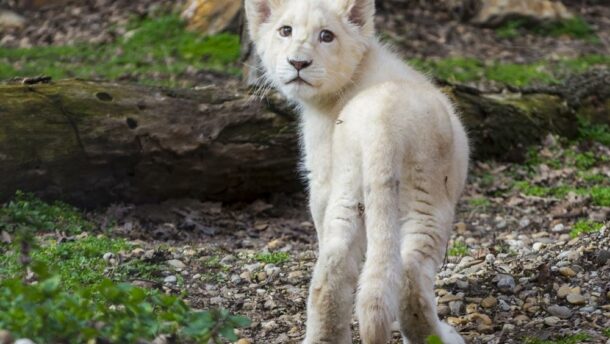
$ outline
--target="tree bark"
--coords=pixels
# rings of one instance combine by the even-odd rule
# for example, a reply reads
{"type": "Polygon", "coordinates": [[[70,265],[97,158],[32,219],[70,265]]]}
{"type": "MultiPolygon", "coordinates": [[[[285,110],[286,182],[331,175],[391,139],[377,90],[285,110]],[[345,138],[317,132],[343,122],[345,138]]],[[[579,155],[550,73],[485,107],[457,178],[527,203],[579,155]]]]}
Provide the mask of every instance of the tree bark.
{"type": "MultiPolygon", "coordinates": [[[[131,202],[154,202],[176,197],[187,197],[225,201],[250,200],[269,193],[297,191],[302,187],[297,174],[298,151],[296,118],[291,107],[276,94],[272,93],[262,100],[253,98],[247,90],[225,85],[191,90],[173,90],[142,86],[73,80],[44,84],[0,84],[0,201],[6,201],[18,190],[34,192],[43,198],[60,199],[83,207],[94,207],[118,201],[131,202]]],[[[562,87],[536,90],[510,90],[500,93],[484,93],[471,88],[446,84],[442,86],[455,102],[469,131],[475,159],[519,160],[529,145],[539,142],[549,132],[572,136],[576,133],[576,116],[581,115],[598,122],[610,122],[610,76],[606,73],[581,77],[562,87]]]]}

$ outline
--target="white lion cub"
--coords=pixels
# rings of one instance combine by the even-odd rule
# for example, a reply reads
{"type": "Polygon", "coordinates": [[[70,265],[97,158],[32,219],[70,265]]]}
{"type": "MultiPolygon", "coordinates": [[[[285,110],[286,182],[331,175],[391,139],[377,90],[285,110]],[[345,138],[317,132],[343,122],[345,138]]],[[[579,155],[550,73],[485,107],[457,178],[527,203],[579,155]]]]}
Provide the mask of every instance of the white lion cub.
{"type": "Polygon", "coordinates": [[[310,206],[319,239],[319,257],[311,283],[307,313],[306,343],[351,343],[351,311],[355,301],[363,344],[386,343],[391,334],[391,323],[398,320],[405,342],[425,343],[428,336],[437,335],[447,344],[464,342],[459,334],[437,317],[434,290],[435,274],[443,259],[451,230],[455,206],[466,179],[469,152],[466,134],[447,97],[432,85],[426,77],[412,69],[376,40],[374,30],[374,0],[245,0],[250,32],[270,83],[300,106],[305,165],[310,187],[310,206]]]}

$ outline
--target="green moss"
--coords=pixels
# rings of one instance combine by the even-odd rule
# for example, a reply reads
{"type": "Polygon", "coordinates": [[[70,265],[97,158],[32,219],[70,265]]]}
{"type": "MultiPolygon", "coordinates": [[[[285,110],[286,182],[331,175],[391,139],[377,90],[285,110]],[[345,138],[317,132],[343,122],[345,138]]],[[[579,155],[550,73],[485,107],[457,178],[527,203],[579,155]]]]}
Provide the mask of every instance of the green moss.
{"type": "Polygon", "coordinates": [[[275,265],[283,263],[289,260],[290,259],[290,255],[288,253],[284,252],[273,252],[271,253],[260,253],[256,254],[254,258],[258,261],[261,262],[268,264],[275,264],[275,265]]]}
{"type": "Polygon", "coordinates": [[[495,29],[496,35],[500,38],[508,39],[516,37],[523,32],[531,33],[543,36],[550,36],[554,37],[567,36],[592,42],[596,42],[599,40],[589,23],[581,17],[574,17],[574,18],[557,21],[546,22],[538,23],[521,19],[510,20],[495,29]]]}
{"type": "Polygon", "coordinates": [[[167,15],[133,22],[129,24],[130,33],[112,44],[101,45],[85,44],[66,46],[37,47],[29,49],[0,49],[0,79],[6,79],[18,76],[32,76],[44,74],[57,79],[67,77],[117,79],[125,77],[136,78],[146,84],[161,84],[167,86],[176,86],[176,79],[190,67],[200,70],[213,70],[236,74],[240,72],[237,64],[240,48],[238,35],[222,34],[206,37],[187,31],[184,24],[177,15],[167,15]]]}
{"type": "Polygon", "coordinates": [[[576,334],[562,337],[552,340],[543,340],[535,338],[526,338],[524,341],[525,344],[577,344],[590,339],[589,335],[585,333],[580,333],[576,334]]]}
{"type": "Polygon", "coordinates": [[[573,228],[570,233],[570,236],[573,238],[580,236],[581,234],[588,233],[592,233],[599,232],[603,226],[603,224],[592,221],[591,221],[580,220],[574,224],[573,228]]]}
{"type": "Polygon", "coordinates": [[[455,242],[454,242],[452,246],[448,249],[448,255],[451,256],[455,256],[460,257],[467,256],[469,252],[469,248],[468,247],[464,242],[459,241],[455,242]]]}

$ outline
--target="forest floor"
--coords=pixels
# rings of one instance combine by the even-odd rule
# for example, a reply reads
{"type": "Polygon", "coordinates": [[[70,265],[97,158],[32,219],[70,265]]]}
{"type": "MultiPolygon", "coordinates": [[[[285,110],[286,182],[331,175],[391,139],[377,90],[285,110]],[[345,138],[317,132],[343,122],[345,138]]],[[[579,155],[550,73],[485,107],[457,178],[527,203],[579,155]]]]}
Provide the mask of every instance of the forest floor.
{"type": "MultiPolygon", "coordinates": [[[[447,257],[437,279],[438,313],[472,343],[605,343],[610,340],[610,130],[580,122],[581,136],[575,141],[549,136],[541,147],[533,147],[524,164],[511,164],[491,161],[473,162],[467,187],[460,203],[447,257]]],[[[169,200],[161,204],[117,204],[85,214],[73,214],[61,205],[59,212],[26,198],[3,207],[4,213],[27,210],[26,216],[44,216],[55,225],[39,237],[41,246],[33,248],[32,259],[43,261],[60,274],[65,289],[96,283],[103,277],[183,297],[195,309],[225,308],[252,319],[251,326],[237,331],[243,343],[296,343],[303,338],[307,290],[316,256],[316,237],[303,194],[275,195],[247,204],[220,204],[187,199],[169,200]],[[73,226],[87,228],[90,234],[71,235],[73,226]]],[[[203,39],[184,30],[176,15],[169,14],[160,0],[98,2],[97,6],[77,4],[25,15],[31,23],[25,31],[3,32],[0,53],[0,79],[45,74],[58,78],[85,77],[183,87],[236,78],[239,73],[237,35],[226,34],[203,39]]],[[[581,19],[555,28],[536,29],[514,21],[498,29],[480,28],[458,21],[449,10],[439,11],[425,4],[402,9],[405,2],[396,0],[380,11],[379,24],[384,36],[417,66],[442,79],[488,88],[558,82],[571,73],[610,66],[610,7],[571,1],[567,4],[581,19]]],[[[17,276],[21,267],[17,248],[0,243],[0,279],[17,276]]],[[[397,333],[393,343],[400,343],[397,333]]]]}

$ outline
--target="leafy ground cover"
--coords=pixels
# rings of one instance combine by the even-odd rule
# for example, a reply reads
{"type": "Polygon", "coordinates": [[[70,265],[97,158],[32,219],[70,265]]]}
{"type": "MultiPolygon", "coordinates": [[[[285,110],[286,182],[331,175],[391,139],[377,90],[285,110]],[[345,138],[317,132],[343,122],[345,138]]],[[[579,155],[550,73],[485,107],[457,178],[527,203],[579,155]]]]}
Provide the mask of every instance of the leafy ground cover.
{"type": "Polygon", "coordinates": [[[15,338],[27,338],[39,343],[81,343],[93,340],[126,343],[133,343],[171,336],[182,342],[219,342],[223,338],[233,341],[239,339],[233,329],[250,325],[248,318],[231,315],[227,310],[196,311],[191,308],[180,297],[152,288],[142,288],[128,282],[151,278],[161,270],[160,265],[153,262],[154,251],[150,258],[127,255],[129,251],[134,252],[134,245],[124,239],[92,234],[96,226],[77,210],[60,202],[48,204],[28,194],[18,193],[14,200],[0,208],[0,232],[3,238],[0,247],[0,331],[15,338]]]}

